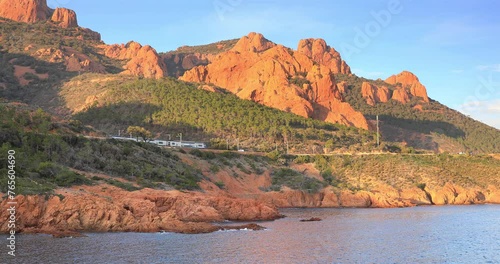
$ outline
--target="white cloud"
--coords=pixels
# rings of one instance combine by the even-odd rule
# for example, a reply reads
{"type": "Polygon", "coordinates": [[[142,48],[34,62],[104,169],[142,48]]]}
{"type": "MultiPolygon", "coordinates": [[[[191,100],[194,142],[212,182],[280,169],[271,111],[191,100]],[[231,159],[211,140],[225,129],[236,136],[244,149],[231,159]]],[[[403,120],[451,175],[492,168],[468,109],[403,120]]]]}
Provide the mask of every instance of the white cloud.
{"type": "Polygon", "coordinates": [[[476,68],[480,71],[487,71],[500,72],[500,64],[494,64],[492,65],[478,65],[476,68]]]}
{"type": "Polygon", "coordinates": [[[459,106],[459,111],[479,121],[500,129],[500,99],[498,98],[496,99],[481,101],[478,100],[474,101],[470,101],[463,104],[459,106]]]}

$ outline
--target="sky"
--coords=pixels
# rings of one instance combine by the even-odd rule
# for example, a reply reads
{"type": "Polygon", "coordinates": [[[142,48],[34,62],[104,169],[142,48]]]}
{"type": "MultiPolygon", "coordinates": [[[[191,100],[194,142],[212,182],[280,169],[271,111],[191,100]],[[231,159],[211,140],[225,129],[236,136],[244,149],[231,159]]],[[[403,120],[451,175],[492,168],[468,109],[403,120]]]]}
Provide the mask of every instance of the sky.
{"type": "Polygon", "coordinates": [[[108,44],[125,43],[132,40],[153,46],[158,52],[174,50],[179,46],[206,44],[222,40],[239,38],[251,32],[259,32],[271,41],[296,49],[300,38],[322,38],[340,53],[356,75],[373,79],[384,79],[405,69],[415,73],[427,88],[429,97],[480,121],[500,129],[500,19],[500,0],[443,0],[439,1],[425,0],[352,0],[348,1],[334,0],[302,1],[258,0],[155,1],[102,0],[47,0],[50,7],[66,7],[76,11],[79,25],[101,33],[103,41],[108,44]]]}

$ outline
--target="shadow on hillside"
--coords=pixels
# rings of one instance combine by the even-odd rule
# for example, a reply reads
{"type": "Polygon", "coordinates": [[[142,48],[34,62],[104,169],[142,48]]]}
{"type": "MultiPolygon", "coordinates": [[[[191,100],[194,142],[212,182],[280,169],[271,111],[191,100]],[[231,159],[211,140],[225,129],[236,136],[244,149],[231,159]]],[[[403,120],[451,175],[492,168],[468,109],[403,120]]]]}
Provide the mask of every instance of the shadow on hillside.
{"type": "Polygon", "coordinates": [[[156,105],[146,103],[134,102],[120,102],[118,103],[110,104],[103,106],[93,106],[82,112],[76,114],[72,117],[78,120],[110,135],[117,135],[119,130],[123,132],[130,126],[141,126],[152,132],[154,138],[177,140],[179,134],[183,133],[183,140],[196,140],[205,141],[211,138],[215,137],[215,135],[204,132],[203,129],[194,126],[183,122],[175,122],[175,117],[161,116],[155,115],[163,109],[156,105]]]}
{"type": "Polygon", "coordinates": [[[30,105],[40,107],[54,114],[63,115],[67,114],[69,111],[66,106],[64,99],[59,96],[59,91],[62,84],[66,81],[78,75],[78,72],[67,72],[64,63],[52,63],[37,59],[31,56],[25,54],[13,53],[0,54],[0,82],[4,83],[6,87],[2,92],[2,96],[10,100],[20,101],[30,105]]]}
{"type": "Polygon", "coordinates": [[[378,118],[385,124],[396,126],[400,128],[417,132],[429,135],[433,133],[441,134],[452,138],[457,139],[465,137],[465,132],[454,125],[446,122],[440,121],[417,120],[398,118],[392,116],[386,115],[382,115],[378,118]]]}

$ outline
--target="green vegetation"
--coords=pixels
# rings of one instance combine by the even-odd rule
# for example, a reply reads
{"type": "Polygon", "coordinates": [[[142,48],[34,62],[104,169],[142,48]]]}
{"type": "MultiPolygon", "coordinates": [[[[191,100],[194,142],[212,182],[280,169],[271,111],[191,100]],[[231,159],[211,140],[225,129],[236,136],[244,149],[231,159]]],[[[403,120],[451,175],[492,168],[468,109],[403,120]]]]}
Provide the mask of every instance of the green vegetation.
{"type": "Polygon", "coordinates": [[[423,189],[427,186],[431,188],[440,187],[449,182],[465,187],[475,187],[486,188],[490,185],[500,186],[500,179],[499,175],[500,161],[489,156],[450,155],[446,154],[434,155],[403,155],[384,154],[380,155],[342,155],[326,156],[322,155],[312,156],[296,156],[294,162],[299,163],[314,163],[327,183],[333,186],[343,189],[360,190],[371,190],[382,184],[391,186],[397,189],[417,187],[423,189]]]}
{"type": "Polygon", "coordinates": [[[62,50],[67,50],[71,53],[72,50],[85,54],[93,61],[98,62],[106,67],[106,71],[116,73],[121,71],[121,62],[109,58],[99,53],[95,45],[101,43],[99,34],[88,29],[74,28],[62,28],[46,22],[41,22],[32,24],[11,21],[7,22],[0,22],[0,35],[3,36],[0,42],[2,49],[10,53],[19,54],[30,54],[42,48],[50,48],[62,50]],[[25,50],[26,47],[31,47],[27,50],[25,50]]]}
{"type": "Polygon", "coordinates": [[[145,141],[146,142],[150,140],[152,136],[151,132],[142,127],[136,126],[129,126],[126,131],[126,132],[136,138],[138,141],[140,137],[143,141],[145,141]]]}
{"type": "Polygon", "coordinates": [[[129,191],[135,191],[141,189],[132,185],[132,184],[119,181],[120,180],[113,179],[109,178],[111,179],[106,179],[105,182],[109,184],[120,188],[129,191]]]}
{"type": "Polygon", "coordinates": [[[308,177],[294,170],[287,168],[281,168],[273,171],[271,175],[272,184],[270,190],[278,191],[282,186],[286,186],[292,189],[301,190],[305,190],[311,193],[317,192],[326,185],[322,182],[316,179],[308,177]]]}
{"type": "MultiPolygon", "coordinates": [[[[0,153],[5,153],[9,150],[16,150],[16,167],[17,185],[19,193],[27,194],[40,193],[49,193],[58,186],[65,187],[75,185],[90,184],[97,179],[89,179],[74,171],[97,172],[132,180],[142,179],[141,184],[148,187],[153,186],[157,183],[164,183],[179,189],[199,189],[197,184],[203,177],[200,172],[181,162],[178,157],[169,151],[147,143],[125,142],[114,140],[93,140],[78,136],[72,129],[75,124],[58,123],[40,109],[36,111],[10,105],[0,105],[0,143],[0,153]]],[[[6,155],[2,155],[0,159],[0,173],[7,174],[6,155]]],[[[123,189],[134,189],[120,182],[106,181],[123,189]]],[[[0,191],[5,192],[7,186],[4,180],[0,185],[0,191]]]]}
{"type": "Polygon", "coordinates": [[[352,75],[353,76],[338,74],[336,75],[337,81],[347,81],[349,85],[349,89],[346,95],[346,100],[356,109],[373,121],[378,114],[382,122],[382,134],[387,137],[386,140],[393,141],[397,141],[401,133],[396,128],[401,128],[407,130],[425,134],[439,136],[461,146],[467,152],[469,151],[483,153],[500,153],[500,131],[496,129],[472,119],[435,101],[428,103],[422,103],[423,111],[412,108],[420,102],[417,98],[413,98],[411,102],[403,104],[392,100],[386,103],[380,103],[373,106],[368,105],[365,100],[361,95],[361,86],[363,82],[367,81],[377,85],[383,85],[393,89],[395,88],[382,81],[374,81],[352,75]]]}
{"type": "Polygon", "coordinates": [[[234,47],[234,46],[238,41],[240,39],[232,39],[230,40],[225,40],[203,45],[191,46],[183,46],[173,51],[171,51],[164,53],[159,53],[162,54],[190,54],[194,53],[207,54],[214,54],[214,55],[219,53],[224,52],[234,47]]]}
{"type": "Polygon", "coordinates": [[[301,88],[303,88],[304,84],[310,84],[310,81],[306,79],[307,73],[305,72],[297,72],[295,76],[289,78],[289,82],[301,88]]]}
{"type": "Polygon", "coordinates": [[[220,189],[224,189],[225,187],[225,186],[224,182],[220,181],[216,182],[215,181],[215,185],[220,189]]]}
{"type": "MultiPolygon", "coordinates": [[[[75,116],[78,120],[110,133],[131,125],[143,126],[154,133],[176,135],[183,132],[184,137],[193,140],[200,140],[213,143],[216,148],[227,149],[227,142],[222,138],[231,138],[233,148],[236,137],[240,139],[241,146],[261,151],[269,151],[275,148],[275,141],[282,150],[286,142],[298,151],[313,151],[314,144],[307,143],[319,142],[317,151],[322,152],[321,143],[331,139],[333,143],[332,148],[342,148],[356,150],[368,150],[374,147],[374,134],[364,130],[305,118],[261,105],[251,101],[240,99],[234,95],[214,93],[198,89],[194,85],[173,79],[156,80],[146,79],[111,81],[101,85],[100,91],[108,91],[107,96],[98,104],[75,116]]],[[[99,77],[95,75],[88,76],[84,75],[75,78],[80,87],[70,89],[85,89],[85,83],[90,83],[88,78],[99,77]]]]}

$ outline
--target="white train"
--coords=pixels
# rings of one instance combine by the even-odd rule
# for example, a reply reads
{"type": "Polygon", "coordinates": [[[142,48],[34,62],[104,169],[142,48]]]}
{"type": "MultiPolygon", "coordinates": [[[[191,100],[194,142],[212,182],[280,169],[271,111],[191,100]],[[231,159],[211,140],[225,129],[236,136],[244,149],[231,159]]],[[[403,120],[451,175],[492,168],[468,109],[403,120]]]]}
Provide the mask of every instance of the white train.
{"type": "MultiPolygon", "coordinates": [[[[193,148],[203,149],[207,147],[205,143],[200,142],[186,141],[170,141],[158,139],[154,139],[156,140],[151,140],[147,142],[153,144],[160,146],[168,147],[172,147],[193,148]]],[[[137,140],[136,138],[130,137],[126,137],[112,136],[113,139],[123,140],[127,140],[139,142],[143,142],[145,141],[141,139],[137,140]]]]}

